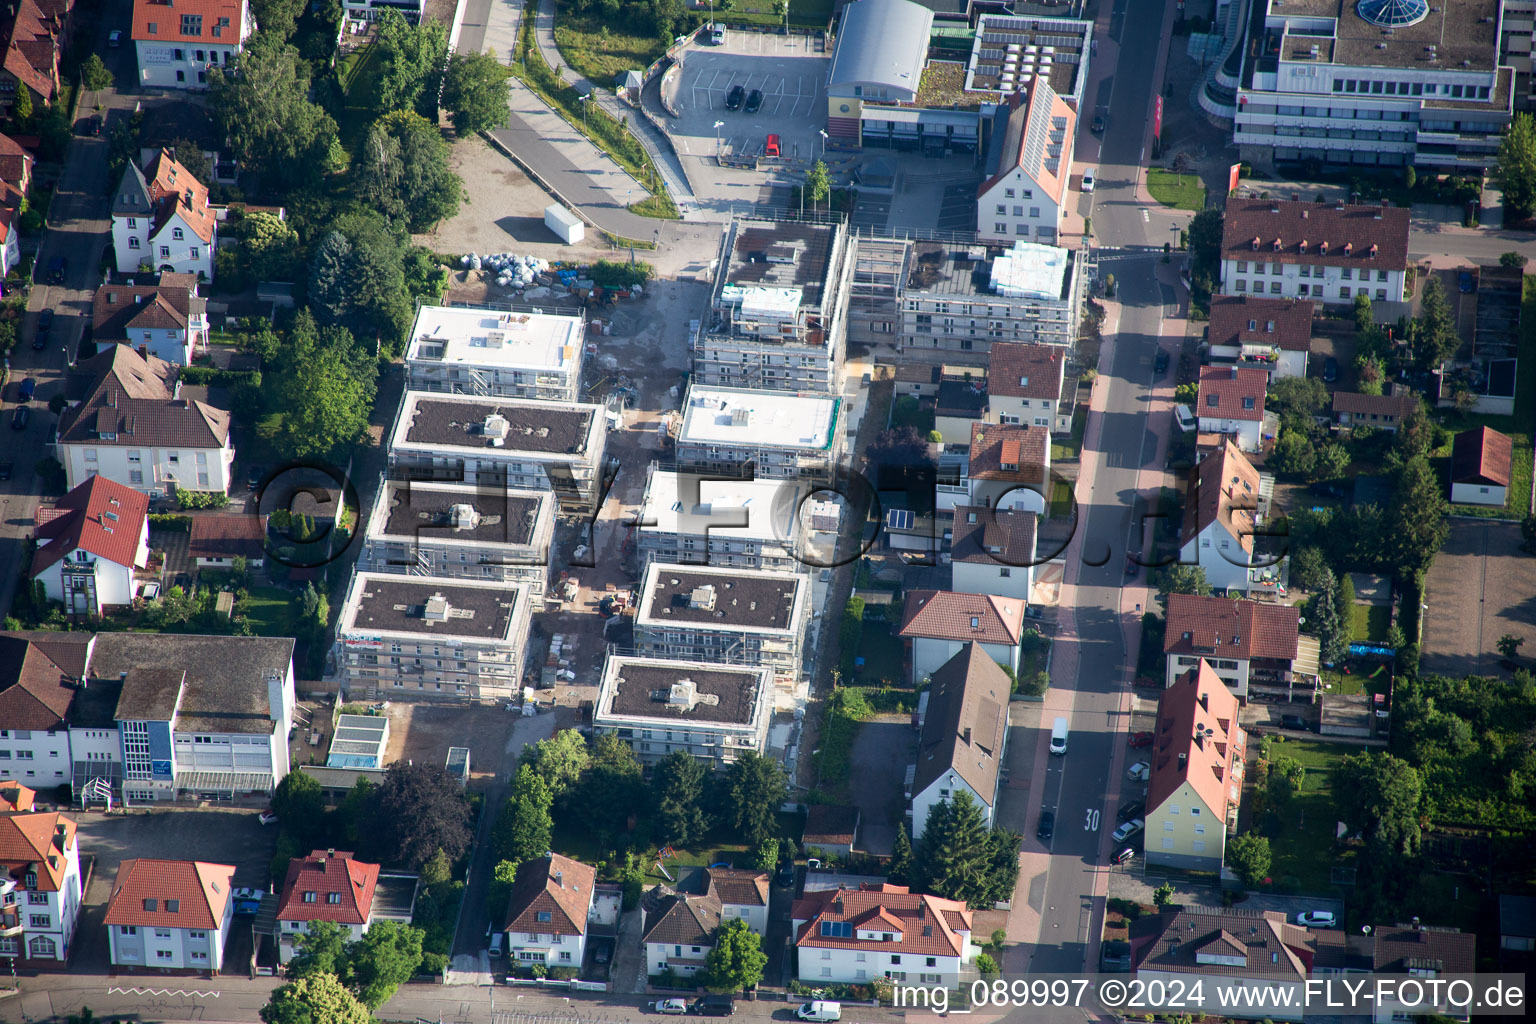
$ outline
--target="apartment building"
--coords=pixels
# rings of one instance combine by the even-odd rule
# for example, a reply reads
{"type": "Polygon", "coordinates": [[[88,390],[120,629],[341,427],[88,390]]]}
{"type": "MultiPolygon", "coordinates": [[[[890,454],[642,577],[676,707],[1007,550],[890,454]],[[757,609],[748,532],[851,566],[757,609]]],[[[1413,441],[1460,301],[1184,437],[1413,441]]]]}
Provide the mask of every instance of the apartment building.
{"type": "Polygon", "coordinates": [[[1242,702],[1247,703],[1251,691],[1261,692],[1270,699],[1311,701],[1319,683],[1319,645],[1315,637],[1300,635],[1298,607],[1222,597],[1173,594],[1169,596],[1164,647],[1167,660],[1167,682],[1170,686],[1203,659],[1242,702]]]}
{"type": "Polygon", "coordinates": [[[115,968],[133,973],[142,969],[156,973],[207,974],[215,976],[222,970],[225,943],[233,923],[235,901],[231,893],[235,866],[195,861],[132,858],[120,863],[104,919],[108,937],[110,961],[115,968]]]}
{"type": "Polygon", "coordinates": [[[594,732],[611,734],[626,742],[643,765],[653,765],[672,752],[684,751],[712,768],[727,766],[748,751],[761,754],[765,749],[774,696],[774,672],[770,666],[735,666],[695,661],[609,655],[605,662],[593,716],[594,732]]]}
{"type": "Polygon", "coordinates": [[[709,314],[692,339],[694,380],[702,386],[829,394],[839,393],[847,329],[850,284],[854,267],[853,247],[845,225],[743,221],[729,223],[722,237],[709,314]]]}
{"type": "Polygon", "coordinates": [[[830,481],[844,454],[846,426],[842,413],[843,399],[825,394],[692,386],[685,400],[676,439],[676,461],[679,469],[710,474],[750,475],[757,479],[830,481]]]}
{"type": "Polygon", "coordinates": [[[1001,767],[1007,739],[1007,710],[1014,683],[979,643],[970,642],[932,674],[926,710],[923,714],[911,791],[911,834],[915,842],[924,834],[931,810],[963,791],[972,797],[987,824],[991,823],[999,792],[1001,767]]]}
{"type": "Polygon", "coordinates": [[[1401,302],[1404,298],[1410,216],[1407,208],[1303,202],[1233,197],[1226,202],[1221,255],[1221,290],[1228,294],[1311,299],[1327,304],[1351,304],[1362,294],[1375,301],[1401,302]]]}
{"type": "Polygon", "coordinates": [[[1081,273],[1079,252],[1037,242],[1017,241],[1008,246],[963,245],[922,241],[913,243],[907,264],[907,275],[901,294],[901,345],[903,357],[917,359],[951,358],[954,353],[988,353],[998,342],[1005,342],[1071,347],[1078,334],[1086,275],[1081,273]]]}
{"type": "Polygon", "coordinates": [[[82,880],[76,822],[56,812],[7,814],[0,817],[0,957],[9,960],[12,969],[61,970],[68,966],[82,900],[82,880]]]}
{"type": "Polygon", "coordinates": [[[986,178],[978,188],[976,231],[981,238],[991,241],[1025,240],[1054,245],[1060,240],[1061,220],[1068,201],[1072,141],[1076,135],[1077,113],[1053,87],[1049,74],[1021,69],[1018,88],[999,104],[993,119],[985,166],[986,178]]]}
{"type": "Polygon", "coordinates": [[[814,485],[790,480],[709,479],[706,475],[659,469],[654,463],[647,469],[647,482],[641,510],[632,528],[640,563],[657,562],[799,572],[814,570],[807,545],[810,539],[801,510],[814,485]]]}
{"type": "Polygon", "coordinates": [[[532,605],[526,584],[356,571],[339,615],[337,629],[337,660],[346,694],[357,697],[499,700],[513,697],[520,689],[532,605]]]}
{"type": "Polygon", "coordinates": [[[707,568],[653,562],[644,572],[635,622],[635,643],[641,656],[770,667],[779,676],[798,678],[805,656],[805,640],[811,617],[809,580],[804,574],[711,567],[707,568]]]}
{"type": "Polygon", "coordinates": [[[140,88],[149,89],[185,89],[204,90],[209,88],[209,74],[227,68],[258,28],[246,0],[134,0],[131,36],[136,49],[140,88]]]}
{"type": "Polygon", "coordinates": [[[601,406],[520,399],[502,399],[406,391],[389,437],[389,459],[393,477],[468,484],[495,485],[524,490],[553,490],[563,509],[589,509],[599,500],[606,444],[607,421],[601,406]]]}
{"type": "Polygon", "coordinates": [[[405,355],[407,389],[416,391],[565,402],[578,402],[586,331],[585,315],[549,314],[522,307],[503,309],[472,306],[423,305],[419,308],[405,355]]]}
{"type": "Polygon", "coordinates": [[[1306,376],[1316,304],[1309,300],[1278,298],[1255,295],[1217,295],[1211,297],[1207,338],[1211,360],[1264,371],[1270,380],[1306,376]]]}
{"type": "Polygon", "coordinates": [[[1501,58],[1501,0],[1465,0],[1432,4],[1430,0],[1256,0],[1236,94],[1234,137],[1241,160],[1263,166],[1302,161],[1353,166],[1417,167],[1445,171],[1481,170],[1493,164],[1502,131],[1511,119],[1517,72],[1501,58]]]}
{"type": "Polygon", "coordinates": [[[493,485],[469,485],[407,480],[384,480],[364,531],[359,566],[368,571],[449,578],[524,583],[536,609],[543,608],[549,585],[556,502],[550,491],[516,490],[493,485]]]}
{"type": "Polygon", "coordinates": [[[1077,379],[1065,377],[1066,349],[1056,346],[1007,342],[993,344],[986,381],[987,405],[984,415],[985,422],[1009,425],[1042,427],[1056,434],[1071,434],[1077,379]]]}
{"type": "Polygon", "coordinates": [[[972,911],[962,902],[910,892],[904,887],[887,884],[855,890],[841,887],[807,892],[793,903],[791,936],[797,951],[797,976],[802,984],[851,983],[865,984],[875,979],[956,987],[962,971],[974,960],[972,911]]]}

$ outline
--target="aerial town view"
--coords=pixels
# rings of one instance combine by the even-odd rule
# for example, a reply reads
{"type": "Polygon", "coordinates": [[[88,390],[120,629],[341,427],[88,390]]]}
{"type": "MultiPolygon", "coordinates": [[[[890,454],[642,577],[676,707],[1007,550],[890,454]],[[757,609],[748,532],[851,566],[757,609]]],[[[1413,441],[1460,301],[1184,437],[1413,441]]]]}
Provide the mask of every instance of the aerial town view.
{"type": "Polygon", "coordinates": [[[671,1015],[822,1024],[937,1024],[953,1015],[1035,1024],[1429,1024],[1524,1016],[1536,937],[1536,0],[0,0],[0,1024],[646,1024],[671,1015]]]}

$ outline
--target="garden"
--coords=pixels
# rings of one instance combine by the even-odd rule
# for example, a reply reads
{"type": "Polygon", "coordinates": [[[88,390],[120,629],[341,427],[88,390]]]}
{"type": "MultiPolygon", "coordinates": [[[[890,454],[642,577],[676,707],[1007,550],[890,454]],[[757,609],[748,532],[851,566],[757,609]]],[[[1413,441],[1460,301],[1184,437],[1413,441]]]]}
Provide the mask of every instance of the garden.
{"type": "Polygon", "coordinates": [[[1335,841],[1335,823],[1338,819],[1330,786],[1330,772],[1347,756],[1357,748],[1320,742],[1289,740],[1277,735],[1260,738],[1258,763],[1244,785],[1244,816],[1250,820],[1250,827],[1268,837],[1272,859],[1267,891],[1316,894],[1330,891],[1334,885],[1332,868],[1347,865],[1353,858],[1353,852],[1339,853],[1335,841]],[[1271,783],[1271,777],[1279,775],[1290,781],[1271,783]]]}
{"type": "Polygon", "coordinates": [[[1182,173],[1160,168],[1149,168],[1147,172],[1147,188],[1153,199],[1166,206],[1198,213],[1206,207],[1206,189],[1197,174],[1182,173]]]}

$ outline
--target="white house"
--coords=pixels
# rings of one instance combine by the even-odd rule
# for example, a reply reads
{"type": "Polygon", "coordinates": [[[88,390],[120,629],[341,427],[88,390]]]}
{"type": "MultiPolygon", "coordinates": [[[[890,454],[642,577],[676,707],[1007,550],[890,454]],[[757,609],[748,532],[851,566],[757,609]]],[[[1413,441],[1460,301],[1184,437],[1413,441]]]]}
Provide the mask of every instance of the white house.
{"type": "Polygon", "coordinates": [[[796,977],[803,984],[832,983],[863,983],[882,978],[900,982],[957,987],[962,969],[974,959],[972,911],[962,902],[909,892],[907,888],[886,884],[854,890],[841,887],[807,893],[793,904],[791,934],[797,953],[796,977]]]}
{"type": "Polygon", "coordinates": [[[663,897],[645,915],[645,928],[642,939],[645,953],[645,969],[648,974],[658,974],[667,972],[686,977],[695,975],[704,969],[707,955],[714,948],[717,931],[721,923],[721,903],[715,896],[676,893],[663,897]]]}
{"type": "Polygon", "coordinates": [[[524,863],[517,871],[512,893],[501,919],[500,930],[507,934],[507,954],[509,958],[527,964],[580,967],[583,963],[589,918],[592,912],[596,872],[594,868],[558,854],[552,854],[524,863]]]}
{"type": "Polygon", "coordinates": [[[417,24],[424,5],[424,0],[343,0],[342,7],[349,19],[355,21],[375,21],[384,10],[397,10],[410,23],[417,24]]]}
{"type": "Polygon", "coordinates": [[[140,87],[147,89],[173,88],[207,90],[209,73],[228,66],[257,28],[247,0],[134,0],[131,37],[136,47],[140,87]]]}
{"type": "Polygon", "coordinates": [[[155,285],[104,285],[95,292],[92,314],[92,339],[97,345],[126,344],[141,352],[172,364],[189,365],[197,353],[206,351],[209,327],[206,312],[207,300],[197,294],[197,275],[165,272],[155,285]]]}
{"type": "Polygon", "coordinates": [[[750,463],[755,478],[804,480],[829,478],[841,460],[845,430],[839,415],[844,399],[826,394],[793,393],[755,389],[705,387],[695,384],[688,392],[676,438],[676,458],[679,468],[715,475],[737,475],[750,463]]]}
{"type": "Polygon", "coordinates": [[[15,969],[61,969],[68,962],[82,900],[82,884],[76,823],[58,812],[0,815],[0,958],[8,959],[15,969]]]}
{"type": "Polygon", "coordinates": [[[196,397],[181,397],[179,385],[168,385],[174,369],[154,356],[142,357],[127,345],[113,345],[78,365],[76,382],[83,399],[64,411],[59,419],[58,456],[65,466],[67,485],[72,488],[97,474],[155,498],[169,496],[180,490],[228,494],[235,452],[231,443],[230,414],[196,397]]]}
{"type": "Polygon", "coordinates": [[[1203,659],[1240,699],[1246,702],[1255,689],[1271,700],[1311,700],[1319,683],[1319,645],[1316,638],[1299,633],[1300,612],[1297,606],[1215,596],[1173,594],[1168,597],[1164,647],[1167,660],[1166,685],[1170,686],[1203,659]]]}
{"type": "Polygon", "coordinates": [[[118,272],[170,271],[198,275],[211,281],[214,270],[214,253],[217,243],[217,214],[209,204],[208,189],[176,160],[169,150],[162,150],[144,171],[130,160],[111,200],[112,238],[118,272]]]}
{"type": "Polygon", "coordinates": [[[1456,434],[1453,444],[1451,470],[1451,502],[1503,507],[1507,501],[1507,493],[1511,478],[1512,442],[1511,437],[1486,426],[1456,434]]]}
{"type": "Polygon", "coordinates": [[[748,752],[764,752],[775,694],[773,670],[767,666],[735,666],[703,662],[629,657],[611,654],[606,659],[592,717],[593,732],[613,734],[629,745],[642,765],[654,765],[671,753],[683,750],[711,767],[726,767],[748,752]]]}
{"type": "Polygon", "coordinates": [[[951,548],[952,590],[961,593],[989,595],[1028,603],[1036,556],[1037,515],[1033,512],[965,506],[955,508],[951,548]]]}
{"type": "Polygon", "coordinates": [[[965,479],[969,505],[975,506],[1012,509],[1044,514],[1050,494],[1050,429],[1046,427],[982,423],[972,424],[965,479]]]}
{"type": "Polygon", "coordinates": [[[951,801],[959,792],[968,792],[990,825],[999,794],[1000,768],[1005,751],[1009,702],[1013,683],[978,643],[971,643],[932,674],[929,697],[920,730],[914,778],[911,789],[911,834],[914,840],[922,836],[933,807],[951,801]]]}
{"type": "Polygon", "coordinates": [[[101,615],[107,610],[133,604],[136,570],[148,566],[148,500],[142,493],[98,475],[76,486],[54,506],[38,508],[37,549],[30,576],[43,584],[47,599],[62,601],[68,615],[101,615]]]}
{"type": "Polygon", "coordinates": [[[1196,411],[1200,433],[1222,435],[1232,438],[1242,451],[1259,452],[1262,442],[1265,396],[1269,376],[1265,371],[1251,367],[1235,366],[1206,366],[1201,368],[1196,411]]]}
{"type": "Polygon", "coordinates": [[[0,724],[0,778],[9,778],[36,789],[71,782],[71,748],[70,723],[74,713],[72,705],[78,693],[73,684],[80,678],[90,645],[90,634],[72,632],[28,632],[0,633],[0,724]]]}
{"type": "Polygon", "coordinates": [[[1071,433],[1073,410],[1071,396],[1063,396],[1066,362],[1063,349],[1056,346],[996,341],[992,346],[986,384],[988,401],[984,419],[990,423],[1042,427],[1054,433],[1071,433]]]}
{"type": "Polygon", "coordinates": [[[288,964],[296,951],[296,938],[307,933],[312,922],[325,921],[339,925],[348,940],[360,938],[379,916],[375,898],[380,880],[380,866],[358,861],[350,851],[315,850],[305,857],[291,859],[283,885],[276,916],[279,960],[288,964]]]}
{"type": "Polygon", "coordinates": [[[1378,976],[1412,976],[1426,980],[1425,988],[1430,998],[1415,1000],[1408,991],[1401,990],[1401,996],[1387,995],[1372,1008],[1372,1024],[1392,1024],[1421,1014],[1432,1007],[1438,1014],[1459,1017],[1466,1014],[1465,1004],[1453,1007],[1443,995],[1445,988],[1432,988],[1428,982],[1443,981],[1449,976],[1470,974],[1477,969],[1477,935],[1449,927],[1423,925],[1416,919],[1410,923],[1378,924],[1372,928],[1371,971],[1378,976]]]}
{"type": "Polygon", "coordinates": [[[642,656],[771,667],[779,677],[797,679],[801,672],[812,601],[810,581],[801,573],[685,566],[654,562],[646,569],[639,591],[638,608],[634,623],[636,648],[642,656]]]}
{"type": "Polygon", "coordinates": [[[1350,304],[1363,294],[1375,301],[1403,302],[1409,231],[1409,209],[1380,206],[1354,206],[1261,199],[1230,198],[1226,204],[1222,239],[1221,291],[1226,294],[1308,298],[1331,304],[1350,304]]]}
{"type": "Polygon", "coordinates": [[[1251,295],[1216,295],[1211,298],[1207,339],[1211,359],[1264,370],[1272,379],[1306,376],[1316,302],[1309,300],[1251,295]]]}
{"type": "Polygon", "coordinates": [[[808,554],[804,546],[812,539],[799,513],[810,504],[807,499],[813,485],[789,480],[764,480],[714,479],[712,475],[663,470],[654,461],[647,469],[643,504],[633,523],[637,554],[642,565],[652,561],[802,572],[820,570],[812,561],[827,561],[808,554]]]}
{"type": "Polygon", "coordinates": [[[1188,991],[1218,983],[1234,991],[1247,989],[1251,998],[1279,1004],[1265,1009],[1266,1018],[1298,1023],[1313,1016],[1299,1009],[1305,1004],[1305,986],[1322,956],[1334,973],[1349,969],[1369,971],[1369,959],[1354,965],[1345,946],[1351,939],[1334,931],[1331,943],[1321,948],[1317,934],[1302,926],[1288,923],[1285,912],[1188,906],[1143,919],[1133,940],[1131,953],[1136,979],[1144,985],[1178,986],[1188,991]]]}
{"type": "Polygon", "coordinates": [[[1066,202],[1073,140],[1076,134],[1077,114],[1069,104],[1053,90],[1046,75],[1035,76],[1026,90],[1018,91],[997,107],[986,157],[986,178],[978,189],[976,233],[985,241],[1022,240],[1056,244],[1066,202]]]}
{"type": "Polygon", "coordinates": [[[1019,644],[1022,636],[1025,604],[1022,600],[985,595],[929,590],[914,590],[907,594],[899,635],[910,642],[910,657],[914,684],[919,684],[971,644],[976,644],[996,662],[1016,672],[1019,664],[1019,644]]]}
{"type": "Polygon", "coordinates": [[[1269,503],[1262,476],[1231,440],[1224,440],[1221,446],[1190,470],[1181,531],[1180,561],[1184,564],[1197,564],[1204,570],[1208,584],[1216,591],[1233,590],[1246,592],[1262,585],[1255,577],[1259,565],[1255,558],[1255,536],[1269,503]]]}
{"type": "Polygon", "coordinates": [[[770,880],[767,872],[748,869],[709,867],[702,870],[702,875],[708,894],[718,900],[721,908],[721,917],[725,921],[735,918],[745,921],[749,929],[760,936],[765,936],[767,931],[770,893],[770,880]]]}
{"type": "Polygon", "coordinates": [[[235,866],[187,860],[133,859],[121,862],[104,919],[108,934],[110,963],[118,970],[218,974],[222,967],[225,942],[233,920],[235,902],[231,895],[235,866]]]}

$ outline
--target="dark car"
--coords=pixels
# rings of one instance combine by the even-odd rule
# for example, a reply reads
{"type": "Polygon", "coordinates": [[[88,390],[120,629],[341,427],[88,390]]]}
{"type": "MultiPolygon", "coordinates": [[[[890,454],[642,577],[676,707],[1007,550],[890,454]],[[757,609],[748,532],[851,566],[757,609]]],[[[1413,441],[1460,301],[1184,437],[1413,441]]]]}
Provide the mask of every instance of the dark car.
{"type": "Polygon", "coordinates": [[[793,861],[785,861],[779,867],[776,876],[776,882],[781,886],[789,887],[794,885],[795,879],[795,866],[793,861]]]}
{"type": "Polygon", "coordinates": [[[67,263],[64,257],[56,256],[48,263],[46,278],[46,282],[50,284],[63,284],[67,263]]]}
{"type": "Polygon", "coordinates": [[[102,133],[103,125],[103,118],[99,115],[92,115],[83,122],[83,134],[90,136],[98,136],[102,133]]]}
{"type": "Polygon", "coordinates": [[[1122,822],[1134,818],[1142,816],[1145,809],[1145,802],[1141,800],[1133,800],[1122,804],[1117,813],[1117,820],[1122,822]]]}
{"type": "Polygon", "coordinates": [[[761,107],[764,98],[761,90],[753,88],[746,98],[744,109],[747,114],[756,113],[761,107]]]}
{"type": "Polygon", "coordinates": [[[1154,364],[1154,369],[1156,373],[1160,375],[1166,373],[1170,364],[1170,357],[1167,351],[1160,349],[1155,357],[1154,364]]]}
{"type": "Polygon", "coordinates": [[[24,403],[31,401],[35,394],[37,385],[36,379],[31,377],[26,377],[21,383],[19,387],[19,401],[24,403]]]}
{"type": "Polygon", "coordinates": [[[1471,293],[1474,289],[1474,279],[1472,274],[1467,271],[1462,271],[1459,275],[1458,281],[1460,293],[1471,293]]]}
{"type": "Polygon", "coordinates": [[[727,109],[734,111],[740,109],[745,98],[745,88],[739,84],[731,88],[726,99],[726,103],[727,109]]]}
{"type": "Polygon", "coordinates": [[[1054,812],[1049,810],[1042,810],[1037,829],[1037,836],[1043,842],[1048,842],[1052,839],[1054,824],[1054,812]]]}
{"type": "Polygon", "coordinates": [[[25,429],[28,423],[30,416],[30,409],[25,406],[19,406],[14,410],[11,422],[11,426],[13,430],[20,431],[25,429]]]}
{"type": "Polygon", "coordinates": [[[1090,125],[1090,131],[1095,135],[1101,134],[1105,131],[1106,125],[1105,118],[1100,114],[1095,114],[1090,125]]]}
{"type": "Polygon", "coordinates": [[[1339,371],[1339,365],[1335,357],[1329,356],[1325,360],[1322,378],[1325,383],[1332,383],[1337,380],[1339,371]]]}
{"type": "Polygon", "coordinates": [[[1307,731],[1308,727],[1305,721],[1300,716],[1292,714],[1283,714],[1281,717],[1281,723],[1283,728],[1292,730],[1307,731]]]}
{"type": "Polygon", "coordinates": [[[7,481],[11,479],[13,474],[14,466],[14,462],[0,462],[0,481],[7,481]]]}
{"type": "Polygon", "coordinates": [[[690,1007],[690,1012],[697,1015],[712,1016],[730,1016],[734,1014],[734,998],[728,995],[707,995],[696,1000],[690,1007]]]}
{"type": "Polygon", "coordinates": [[[1137,748],[1149,746],[1154,742],[1154,733],[1149,731],[1131,733],[1129,737],[1129,746],[1133,748],[1137,748]]]}
{"type": "Polygon", "coordinates": [[[1139,573],[1140,569],[1140,565],[1137,554],[1133,552],[1126,555],[1125,574],[1128,577],[1136,577],[1139,573]]]}
{"type": "Polygon", "coordinates": [[[55,314],[53,310],[45,308],[39,312],[33,338],[32,348],[39,350],[46,348],[55,314]]]}

